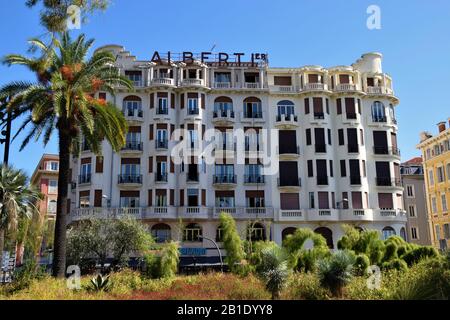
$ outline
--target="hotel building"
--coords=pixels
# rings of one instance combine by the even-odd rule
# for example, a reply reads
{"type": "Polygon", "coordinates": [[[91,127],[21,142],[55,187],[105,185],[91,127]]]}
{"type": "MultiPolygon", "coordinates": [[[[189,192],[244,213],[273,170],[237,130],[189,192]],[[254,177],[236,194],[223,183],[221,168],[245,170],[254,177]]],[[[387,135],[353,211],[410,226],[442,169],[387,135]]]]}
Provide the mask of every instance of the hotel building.
{"type": "Polygon", "coordinates": [[[116,154],[105,141],[101,157],[91,153],[88,145],[83,145],[81,155],[73,158],[71,165],[72,189],[68,212],[71,223],[94,216],[116,218],[128,213],[145,222],[158,241],[172,239],[182,241],[182,253],[188,256],[195,252],[200,260],[217,255],[209,242],[198,235],[220,241],[221,235],[218,217],[222,211],[234,215],[243,238],[272,240],[278,243],[287,235],[302,227],[310,228],[324,236],[332,249],[343,234],[341,226],[344,222],[363,229],[377,229],[384,236],[405,234],[406,216],[403,206],[403,190],[400,173],[400,152],[397,146],[397,124],[394,110],[399,101],[393,93],[391,77],[382,71],[382,55],[377,53],[364,54],[354,65],[329,68],[310,66],[291,68],[270,68],[266,61],[249,62],[231,61],[225,64],[216,61],[206,62],[194,59],[192,63],[165,59],[154,61],[139,61],[121,46],[111,45],[98,49],[111,51],[117,58],[117,67],[135,83],[135,93],[117,86],[115,97],[99,91],[96,98],[109,100],[122,108],[130,126],[126,146],[116,154]],[[202,155],[191,156],[190,152],[200,149],[212,128],[217,132],[214,142],[213,162],[202,155]],[[181,140],[187,148],[182,151],[184,162],[176,161],[170,156],[181,140]],[[269,170],[261,154],[266,154],[275,170],[269,170]],[[243,139],[234,139],[233,132],[243,132],[243,139]],[[225,157],[236,150],[237,157],[225,157]],[[179,129],[184,132],[173,139],[179,129]]]}
{"type": "Polygon", "coordinates": [[[431,225],[430,233],[435,247],[442,249],[448,248],[450,239],[450,219],[449,215],[450,183],[450,127],[446,128],[446,122],[439,122],[438,127],[439,133],[434,136],[426,132],[421,133],[421,142],[417,147],[421,150],[424,161],[424,168],[426,191],[426,198],[431,225]]]}

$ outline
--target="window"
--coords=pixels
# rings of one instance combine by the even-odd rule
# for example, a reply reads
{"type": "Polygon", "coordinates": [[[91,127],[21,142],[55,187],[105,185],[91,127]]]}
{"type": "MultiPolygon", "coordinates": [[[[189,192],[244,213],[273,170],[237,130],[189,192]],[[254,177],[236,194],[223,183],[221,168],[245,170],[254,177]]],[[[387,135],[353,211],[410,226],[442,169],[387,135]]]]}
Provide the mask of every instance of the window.
{"type": "Polygon", "coordinates": [[[447,180],[450,180],[450,162],[449,164],[447,164],[446,168],[448,169],[446,170],[447,172],[447,180]]]}
{"type": "Polygon", "coordinates": [[[140,206],[139,203],[139,197],[129,196],[125,196],[120,198],[120,207],[123,208],[137,208],[140,206]]]}
{"type": "Polygon", "coordinates": [[[411,237],[413,240],[417,240],[419,239],[418,236],[418,229],[416,227],[412,227],[411,230],[411,237]]]}
{"type": "Polygon", "coordinates": [[[444,182],[445,179],[444,174],[444,168],[442,167],[438,167],[437,169],[437,173],[438,183],[440,183],[444,182]]]}
{"type": "Polygon", "coordinates": [[[50,180],[49,182],[48,193],[52,194],[56,194],[58,190],[58,181],[56,180],[50,180]]]}
{"type": "Polygon", "coordinates": [[[244,102],[244,114],[245,118],[262,118],[262,105],[260,100],[256,98],[247,98],[244,102]]]}
{"type": "Polygon", "coordinates": [[[167,207],[167,190],[165,189],[157,189],[156,192],[156,197],[155,202],[156,200],[155,206],[158,207],[167,207]]]}
{"type": "Polygon", "coordinates": [[[168,98],[164,97],[159,97],[158,100],[158,110],[159,114],[167,114],[168,112],[168,98]]]}
{"type": "Polygon", "coordinates": [[[416,217],[416,209],[415,205],[409,205],[408,208],[409,216],[412,217],[416,217]]]}
{"type": "Polygon", "coordinates": [[[193,223],[188,225],[187,225],[185,229],[183,231],[183,241],[188,242],[202,242],[201,238],[198,236],[202,236],[202,229],[200,225],[193,223]]]}
{"type": "Polygon", "coordinates": [[[234,208],[235,206],[235,200],[234,195],[228,194],[230,195],[224,194],[216,194],[216,202],[215,206],[219,208],[234,208]]]}
{"type": "Polygon", "coordinates": [[[57,210],[57,201],[55,200],[50,200],[48,203],[48,213],[53,214],[55,214],[57,210]]]}
{"type": "Polygon", "coordinates": [[[198,131],[196,130],[190,130],[188,131],[189,135],[189,144],[190,148],[195,149],[198,144],[198,131]]]}
{"type": "Polygon", "coordinates": [[[442,210],[443,212],[447,212],[448,211],[447,204],[446,196],[445,194],[441,194],[441,198],[442,210]]]}
{"type": "Polygon", "coordinates": [[[151,234],[154,239],[155,239],[156,243],[164,243],[170,240],[171,238],[171,229],[169,225],[165,224],[155,224],[151,229],[151,234]]]}
{"type": "Polygon", "coordinates": [[[79,207],[82,208],[89,208],[90,206],[90,197],[87,193],[86,195],[80,193],[79,203],[79,207]]]}
{"type": "Polygon", "coordinates": [[[312,160],[308,160],[307,164],[308,176],[308,177],[312,177],[314,176],[313,169],[313,162],[312,160]]]}
{"type": "Polygon", "coordinates": [[[436,241],[442,240],[441,239],[440,227],[439,225],[435,225],[435,233],[436,241]]]}
{"type": "Polygon", "coordinates": [[[123,104],[123,110],[126,116],[132,117],[135,116],[137,117],[140,116],[142,117],[142,102],[140,98],[136,96],[130,96],[126,98],[125,97],[123,104]]]}
{"type": "Polygon", "coordinates": [[[430,170],[429,173],[429,183],[430,185],[434,185],[434,175],[433,170],[430,170]]]}
{"type": "Polygon", "coordinates": [[[266,230],[264,225],[260,223],[252,223],[248,226],[247,231],[247,238],[251,240],[252,242],[259,241],[265,241],[266,239],[266,230]]]}
{"type": "Polygon", "coordinates": [[[311,135],[311,129],[306,129],[306,143],[307,145],[311,145],[312,144],[311,135]]]}
{"type": "Polygon", "coordinates": [[[372,118],[373,122],[386,122],[385,106],[381,103],[382,102],[377,101],[372,105],[372,118]]]}
{"type": "Polygon", "coordinates": [[[389,237],[393,236],[397,235],[396,234],[395,230],[391,227],[385,227],[382,231],[384,241],[385,239],[386,241],[389,237]]]}
{"type": "Polygon", "coordinates": [[[53,161],[48,161],[50,162],[46,162],[46,170],[49,171],[58,171],[59,169],[59,162],[53,161]]]}
{"type": "Polygon", "coordinates": [[[315,196],[314,192],[310,192],[309,195],[309,205],[310,209],[314,209],[315,207],[315,196]]]}
{"type": "Polygon", "coordinates": [[[191,114],[198,114],[199,110],[198,109],[198,99],[196,98],[188,98],[188,113],[191,114]]]}
{"type": "Polygon", "coordinates": [[[338,132],[338,137],[339,145],[344,145],[344,133],[343,129],[339,129],[338,132]]]}
{"type": "Polygon", "coordinates": [[[280,117],[284,116],[288,119],[291,115],[295,115],[294,103],[290,101],[286,100],[282,100],[284,101],[280,101],[277,105],[278,109],[278,116],[280,117]]]}
{"type": "Polygon", "coordinates": [[[450,226],[449,224],[445,224],[443,225],[444,237],[446,239],[450,239],[450,226]]]}
{"type": "Polygon", "coordinates": [[[435,197],[432,197],[431,200],[432,213],[437,213],[437,202],[435,197]]]}
{"type": "Polygon", "coordinates": [[[415,185],[408,185],[406,186],[407,196],[409,198],[414,198],[415,193],[414,186],[415,185]]]}
{"type": "Polygon", "coordinates": [[[347,176],[346,169],[346,161],[344,160],[340,160],[340,161],[341,177],[345,177],[347,176]]]}

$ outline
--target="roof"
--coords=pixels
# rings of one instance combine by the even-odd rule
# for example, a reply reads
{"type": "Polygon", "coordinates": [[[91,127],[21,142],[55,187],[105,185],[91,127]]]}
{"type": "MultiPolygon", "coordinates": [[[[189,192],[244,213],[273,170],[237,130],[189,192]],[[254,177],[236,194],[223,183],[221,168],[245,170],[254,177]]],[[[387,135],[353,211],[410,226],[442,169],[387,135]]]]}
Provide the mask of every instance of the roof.
{"type": "Polygon", "coordinates": [[[44,161],[47,160],[58,160],[59,162],[59,155],[55,154],[43,154],[36,167],[32,175],[30,181],[32,185],[34,183],[37,176],[44,161]]]}
{"type": "Polygon", "coordinates": [[[421,165],[423,162],[422,157],[416,157],[414,158],[413,158],[403,163],[403,165],[421,165]]]}

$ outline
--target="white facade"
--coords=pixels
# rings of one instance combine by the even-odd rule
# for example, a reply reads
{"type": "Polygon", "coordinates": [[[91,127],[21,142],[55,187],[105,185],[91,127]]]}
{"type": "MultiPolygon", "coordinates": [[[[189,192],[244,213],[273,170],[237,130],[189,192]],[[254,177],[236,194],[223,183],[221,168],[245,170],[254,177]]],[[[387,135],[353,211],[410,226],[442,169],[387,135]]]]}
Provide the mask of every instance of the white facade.
{"type": "MultiPolygon", "coordinates": [[[[103,161],[87,150],[72,161],[71,222],[92,216],[117,217],[124,213],[132,214],[149,224],[150,230],[158,224],[156,235],[162,239],[180,239],[183,233],[189,238],[196,232],[191,225],[183,231],[182,225],[196,224],[201,227],[203,236],[216,239],[219,213],[226,210],[235,216],[244,238],[248,223],[258,221],[265,229],[266,238],[281,243],[283,235],[299,227],[308,227],[328,236],[330,246],[335,246],[342,235],[341,224],[348,223],[366,229],[377,229],[387,236],[394,233],[398,235],[406,223],[400,178],[400,156],[396,141],[397,127],[394,110],[399,101],[393,94],[391,78],[381,71],[381,54],[368,53],[351,66],[343,66],[326,69],[318,66],[295,68],[270,68],[262,62],[257,65],[231,63],[220,67],[215,63],[196,63],[189,65],[175,61],[169,65],[137,60],[120,46],[107,46],[101,50],[111,50],[117,57],[117,67],[136,81],[136,92],[129,92],[119,87],[115,97],[98,92],[97,97],[108,99],[124,109],[132,132],[127,150],[115,154],[106,142],[103,147],[103,161]],[[274,174],[248,174],[254,170],[235,160],[227,160],[226,164],[234,164],[233,168],[218,167],[213,163],[199,164],[197,168],[170,163],[171,150],[180,142],[169,139],[167,147],[164,140],[175,129],[195,130],[200,141],[204,130],[216,128],[220,130],[277,129],[261,146],[263,151],[275,151],[269,158],[281,168],[274,174]],[[345,176],[340,168],[345,163],[345,176]],[[225,106],[233,110],[216,109],[225,106]],[[167,128],[167,133],[157,132],[167,128]]],[[[198,247],[211,248],[211,243],[205,242],[184,241],[183,248],[198,247]]],[[[245,150],[243,145],[235,141],[229,144],[229,149],[245,150]]],[[[265,230],[256,228],[255,235],[265,230]]],[[[205,255],[215,255],[211,250],[205,255]]],[[[187,132],[184,139],[190,139],[187,132]]]]}

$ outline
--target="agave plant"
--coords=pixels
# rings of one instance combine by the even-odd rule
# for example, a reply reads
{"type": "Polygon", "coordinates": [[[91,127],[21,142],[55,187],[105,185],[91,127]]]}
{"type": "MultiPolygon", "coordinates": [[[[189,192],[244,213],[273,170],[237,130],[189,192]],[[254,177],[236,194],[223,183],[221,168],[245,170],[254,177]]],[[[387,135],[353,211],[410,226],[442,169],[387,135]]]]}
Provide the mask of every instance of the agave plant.
{"type": "Polygon", "coordinates": [[[109,276],[106,276],[104,277],[100,274],[95,277],[91,279],[89,288],[87,288],[91,291],[100,292],[105,292],[109,290],[110,288],[109,276]]]}
{"type": "Polygon", "coordinates": [[[288,265],[287,257],[285,253],[281,248],[277,247],[267,247],[262,250],[261,255],[261,263],[257,266],[256,270],[261,279],[264,281],[266,288],[272,295],[272,300],[276,300],[280,297],[280,293],[285,286],[287,282],[290,272],[288,265]]]}
{"type": "Polygon", "coordinates": [[[322,260],[318,262],[318,271],[321,285],[329,289],[333,295],[338,297],[342,297],[344,288],[351,280],[353,276],[353,268],[355,261],[355,256],[349,251],[338,251],[330,257],[322,260]]]}

